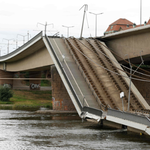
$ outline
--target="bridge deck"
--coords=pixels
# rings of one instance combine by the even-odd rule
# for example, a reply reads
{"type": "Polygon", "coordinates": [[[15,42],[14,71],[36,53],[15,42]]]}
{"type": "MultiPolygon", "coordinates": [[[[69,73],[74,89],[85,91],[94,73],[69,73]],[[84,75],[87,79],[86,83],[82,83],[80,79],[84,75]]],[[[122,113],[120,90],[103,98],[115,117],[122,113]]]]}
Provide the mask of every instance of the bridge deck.
{"type": "MultiPolygon", "coordinates": [[[[119,70],[123,70],[114,57],[104,44],[94,39],[84,39],[80,40],[73,38],[66,39],[56,38],[49,38],[50,41],[60,62],[70,81],[79,98],[81,103],[85,106],[91,107],[93,108],[105,110],[106,107],[110,107],[110,108],[122,110],[122,102],[120,98],[120,92],[125,92],[124,103],[124,110],[128,112],[128,101],[129,79],[123,77],[128,75],[123,72],[119,70]],[[113,73],[115,73],[122,75],[120,76],[113,73]]],[[[142,96],[136,88],[132,82],[131,90],[130,103],[130,111],[149,109],[149,106],[142,96]]]]}
{"type": "Polygon", "coordinates": [[[63,39],[57,38],[51,39],[51,38],[49,39],[63,67],[70,81],[73,86],[75,91],[79,98],[81,103],[85,106],[90,106],[90,107],[99,109],[100,108],[95,98],[87,85],[87,84],[81,73],[78,68],[74,60],[69,52],[69,50],[66,46],[63,39]],[[64,56],[65,58],[62,57],[64,56]]]}

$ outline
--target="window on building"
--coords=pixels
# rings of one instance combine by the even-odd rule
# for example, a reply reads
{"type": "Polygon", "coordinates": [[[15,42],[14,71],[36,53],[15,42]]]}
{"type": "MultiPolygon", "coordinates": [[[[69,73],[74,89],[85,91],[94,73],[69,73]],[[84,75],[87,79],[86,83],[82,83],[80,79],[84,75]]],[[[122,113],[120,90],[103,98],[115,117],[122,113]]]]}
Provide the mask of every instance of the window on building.
{"type": "Polygon", "coordinates": [[[136,25],[134,22],[133,27],[133,28],[137,26],[136,25]]]}

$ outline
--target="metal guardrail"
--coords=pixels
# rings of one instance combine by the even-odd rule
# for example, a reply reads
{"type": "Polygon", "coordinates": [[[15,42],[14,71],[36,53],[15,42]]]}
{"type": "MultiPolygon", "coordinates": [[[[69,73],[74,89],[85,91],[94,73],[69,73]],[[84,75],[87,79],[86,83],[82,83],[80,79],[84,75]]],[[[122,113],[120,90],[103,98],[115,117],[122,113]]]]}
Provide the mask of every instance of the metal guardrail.
{"type": "Polygon", "coordinates": [[[6,59],[11,56],[17,53],[23,49],[24,48],[31,44],[31,43],[40,37],[42,38],[43,34],[42,30],[41,32],[34,37],[23,45],[14,51],[6,55],[0,57],[0,61],[2,59],[6,59]]]}
{"type": "Polygon", "coordinates": [[[46,40],[47,42],[50,47],[55,58],[58,64],[60,69],[63,74],[66,81],[72,93],[76,100],[76,102],[77,102],[80,109],[81,111],[83,107],[74,89],[73,88],[73,87],[66,73],[63,69],[63,67],[60,62],[57,56],[57,55],[54,50],[51,43],[50,42],[47,36],[45,34],[46,40]]]}
{"type": "Polygon", "coordinates": [[[135,114],[141,114],[141,115],[150,117],[150,110],[140,110],[136,109],[134,110],[135,114]]]}
{"type": "Polygon", "coordinates": [[[87,112],[98,116],[102,116],[103,112],[103,111],[93,108],[84,106],[82,109],[83,112],[87,112]]]}
{"type": "Polygon", "coordinates": [[[144,124],[145,125],[150,126],[150,119],[147,117],[134,114],[127,112],[120,111],[108,108],[108,110],[107,115],[110,116],[111,116],[119,118],[130,121],[135,122],[140,124],[144,124]]]}

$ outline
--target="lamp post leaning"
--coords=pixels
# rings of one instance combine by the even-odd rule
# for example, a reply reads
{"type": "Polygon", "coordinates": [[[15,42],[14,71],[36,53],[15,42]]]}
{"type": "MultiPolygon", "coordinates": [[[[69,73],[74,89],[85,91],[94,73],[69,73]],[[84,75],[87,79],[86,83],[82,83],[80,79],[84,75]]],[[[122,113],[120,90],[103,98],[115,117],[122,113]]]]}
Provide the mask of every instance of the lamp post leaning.
{"type": "Polygon", "coordinates": [[[87,9],[88,11],[88,6],[89,5],[85,4],[78,10],[81,10],[84,6],[84,11],[83,18],[81,31],[80,38],[81,40],[83,31],[85,16],[87,9]]]}
{"type": "Polygon", "coordinates": [[[62,25],[62,27],[66,27],[67,29],[67,37],[69,37],[69,28],[75,27],[73,26],[66,26],[62,25]]]}
{"type": "Polygon", "coordinates": [[[102,14],[104,13],[96,13],[98,14],[91,12],[88,13],[95,15],[95,37],[97,37],[97,16],[102,14]]]}

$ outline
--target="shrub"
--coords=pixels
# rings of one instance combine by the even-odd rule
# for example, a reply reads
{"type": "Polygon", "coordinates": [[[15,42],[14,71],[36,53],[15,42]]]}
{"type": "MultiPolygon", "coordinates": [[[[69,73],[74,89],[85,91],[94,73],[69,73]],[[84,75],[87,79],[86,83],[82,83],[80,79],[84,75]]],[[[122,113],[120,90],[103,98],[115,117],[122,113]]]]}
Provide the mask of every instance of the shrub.
{"type": "Polygon", "coordinates": [[[8,87],[6,87],[0,86],[0,101],[9,101],[9,100],[13,95],[13,94],[10,88],[8,87]]]}

